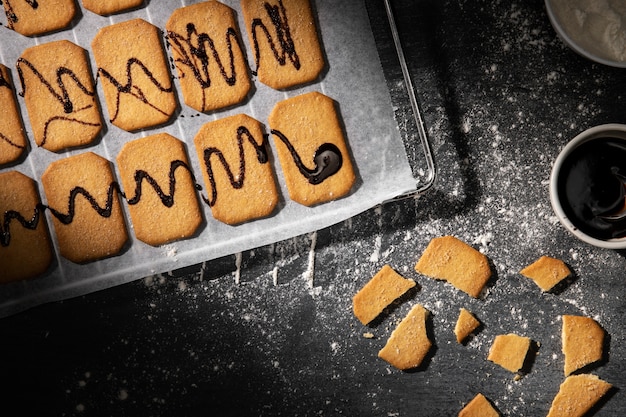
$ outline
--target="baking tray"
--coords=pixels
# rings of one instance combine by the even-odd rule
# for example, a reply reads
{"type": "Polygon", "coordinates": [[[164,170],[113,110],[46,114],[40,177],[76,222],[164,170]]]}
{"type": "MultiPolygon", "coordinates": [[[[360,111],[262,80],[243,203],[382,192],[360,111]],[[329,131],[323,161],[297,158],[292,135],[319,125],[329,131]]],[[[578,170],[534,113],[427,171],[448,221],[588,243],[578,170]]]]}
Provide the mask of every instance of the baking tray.
{"type": "MultiPolygon", "coordinates": [[[[227,110],[203,114],[185,106],[175,80],[174,84],[178,95],[179,110],[172,122],[164,126],[131,133],[123,131],[109,123],[100,82],[97,86],[105,132],[97,143],[87,148],[54,153],[34,145],[23,99],[17,96],[31,146],[25,159],[16,165],[2,168],[0,172],[16,170],[38,181],[50,162],[87,151],[95,152],[113,162],[121,147],[130,140],[161,132],[169,133],[186,143],[192,168],[199,179],[200,164],[195,157],[192,138],[204,123],[234,114],[245,113],[265,124],[272,107],[280,100],[311,91],[319,91],[336,100],[345,127],[346,136],[358,174],[357,183],[348,197],[311,208],[290,201],[278,162],[273,161],[281,196],[279,207],[271,217],[232,227],[212,219],[209,208],[204,206],[205,223],[199,233],[192,238],[156,247],[149,246],[135,239],[126,206],[124,210],[130,233],[130,244],[120,255],[82,265],[75,264],[60,257],[51,219],[46,213],[56,257],[51,269],[42,277],[0,285],[0,318],[40,304],[82,295],[145,277],[178,269],[315,231],[347,219],[375,206],[400,198],[417,197],[428,189],[435,176],[435,168],[423,122],[394,22],[390,0],[374,4],[385,8],[383,15],[361,1],[314,0],[313,5],[328,67],[318,82],[286,91],[275,91],[254,80],[255,90],[244,104],[227,110]],[[383,73],[380,61],[386,59],[389,70],[383,73]],[[376,27],[376,38],[371,28],[376,27]],[[392,46],[381,50],[382,45],[392,46]]],[[[162,0],[148,2],[140,9],[107,17],[98,16],[80,7],[78,16],[69,29],[38,37],[25,37],[8,29],[5,20],[0,28],[0,62],[10,68],[17,93],[21,90],[14,64],[23,50],[31,46],[61,39],[69,40],[87,49],[93,72],[97,67],[90,52],[90,43],[99,28],[134,18],[142,18],[162,29],[173,10],[198,1],[162,0]]],[[[237,14],[240,32],[250,61],[252,54],[237,0],[224,0],[237,14]]],[[[46,203],[43,191],[39,185],[42,202],[46,203]]]]}

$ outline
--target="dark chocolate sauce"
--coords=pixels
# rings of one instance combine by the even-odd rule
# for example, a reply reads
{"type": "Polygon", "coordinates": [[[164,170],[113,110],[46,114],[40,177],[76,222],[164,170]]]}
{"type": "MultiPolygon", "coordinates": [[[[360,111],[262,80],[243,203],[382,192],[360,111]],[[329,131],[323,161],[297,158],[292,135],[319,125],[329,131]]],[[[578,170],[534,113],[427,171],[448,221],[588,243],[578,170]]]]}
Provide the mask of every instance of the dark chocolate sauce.
{"type": "Polygon", "coordinates": [[[626,179],[626,141],[622,139],[608,138],[594,139],[584,143],[574,150],[563,163],[557,184],[558,195],[565,212],[575,226],[588,235],[600,239],[618,238],[626,236],[626,219],[615,219],[611,217],[624,208],[626,192],[624,183],[626,179]]]}
{"type": "Polygon", "coordinates": [[[134,205],[140,202],[142,194],[142,185],[144,180],[154,189],[164,206],[171,207],[174,205],[174,197],[176,186],[176,182],[175,173],[178,168],[182,168],[188,171],[192,175],[192,180],[195,184],[193,173],[190,168],[185,162],[179,160],[175,160],[170,163],[169,180],[169,193],[165,193],[163,189],[153,177],[143,170],[137,170],[134,175],[135,185],[135,190],[133,198],[127,198],[128,205],[134,205]]]}
{"type": "Polygon", "coordinates": [[[116,99],[115,108],[112,113],[113,115],[110,120],[112,123],[117,119],[120,110],[119,107],[121,94],[128,94],[134,97],[163,115],[168,116],[167,112],[159,108],[154,104],[149,102],[142,90],[138,86],[133,83],[132,72],[132,67],[137,66],[144,73],[155,87],[160,91],[166,93],[173,93],[173,87],[171,83],[169,87],[164,86],[156,79],[152,73],[141,61],[136,58],[128,58],[126,65],[126,82],[123,84],[115,78],[107,71],[100,67],[97,70],[98,77],[102,76],[112,84],[116,89],[118,93],[116,99]]]}
{"type": "Polygon", "coordinates": [[[313,169],[307,168],[304,164],[299,154],[298,154],[288,138],[284,134],[277,130],[271,130],[271,133],[278,137],[286,146],[290,153],[297,167],[302,175],[313,185],[319,184],[340,170],[343,162],[343,158],[340,150],[333,143],[323,143],[316,151],[313,158],[315,166],[313,169]]]}
{"type": "Polygon", "coordinates": [[[261,18],[254,18],[251,24],[251,31],[253,40],[255,56],[256,70],[252,73],[257,76],[260,65],[260,53],[257,30],[258,27],[265,35],[270,48],[277,62],[282,66],[286,65],[288,59],[291,62],[296,70],[300,70],[301,64],[292,37],[285,7],[284,6],[282,0],[278,0],[278,5],[270,5],[267,1],[263,4],[271,22],[274,27],[276,35],[276,42],[268,28],[263,22],[261,18]]]}
{"type": "Polygon", "coordinates": [[[207,33],[199,33],[193,23],[188,23],[186,27],[186,35],[182,35],[171,31],[167,32],[170,43],[176,50],[181,57],[176,59],[175,62],[189,68],[202,89],[203,99],[203,110],[205,106],[205,90],[211,86],[211,77],[209,73],[209,65],[210,57],[208,53],[207,48],[211,51],[212,56],[219,68],[221,76],[229,86],[235,86],[237,79],[233,49],[233,42],[241,51],[241,46],[238,39],[236,30],[232,28],[228,28],[225,35],[226,42],[228,49],[229,73],[228,73],[212,38],[207,33]]]}
{"type": "MultiPolygon", "coordinates": [[[[72,70],[65,67],[59,67],[56,71],[56,78],[54,82],[60,91],[56,90],[52,82],[48,81],[31,62],[23,58],[19,58],[17,62],[17,69],[22,90],[19,95],[24,97],[27,87],[24,78],[24,67],[30,70],[37,78],[40,82],[61,105],[65,114],[75,114],[87,109],[93,108],[94,104],[90,104],[80,108],[75,108],[73,101],[69,94],[64,79],[69,78],[80,90],[85,96],[94,97],[96,93],[83,84],[72,70]]],[[[84,126],[101,127],[100,122],[89,122],[72,117],[62,116],[55,116],[46,121],[44,128],[44,133],[39,146],[43,146],[46,142],[48,129],[50,124],[57,121],[61,121],[79,124],[84,126]]]]}
{"type": "Polygon", "coordinates": [[[257,159],[260,164],[264,164],[268,162],[267,143],[267,137],[264,136],[259,145],[249,130],[243,126],[237,128],[237,142],[239,153],[239,168],[237,177],[234,175],[233,171],[223,155],[222,151],[215,147],[211,147],[204,149],[203,158],[211,188],[211,198],[203,197],[205,203],[212,207],[216,203],[217,197],[217,189],[211,161],[211,157],[215,155],[225,170],[232,187],[236,189],[242,188],[244,184],[246,167],[245,163],[244,136],[254,148],[256,152],[257,159]]]}
{"type": "Polygon", "coordinates": [[[102,217],[107,218],[111,216],[113,205],[114,192],[119,191],[119,186],[116,182],[112,182],[109,186],[107,194],[107,199],[105,205],[101,207],[92,195],[87,190],[82,187],[78,186],[72,189],[70,192],[68,200],[68,209],[67,213],[63,213],[51,207],[47,207],[51,214],[55,217],[62,223],[66,225],[72,223],[75,215],[75,203],[77,196],[81,195],[87,200],[95,211],[102,217]]]}
{"type": "Polygon", "coordinates": [[[29,230],[35,230],[39,223],[39,219],[42,212],[45,207],[39,204],[34,210],[33,217],[29,220],[25,219],[19,212],[12,210],[5,211],[3,220],[0,226],[0,246],[7,247],[9,246],[11,238],[10,231],[10,223],[14,220],[18,221],[23,227],[29,230]]]}

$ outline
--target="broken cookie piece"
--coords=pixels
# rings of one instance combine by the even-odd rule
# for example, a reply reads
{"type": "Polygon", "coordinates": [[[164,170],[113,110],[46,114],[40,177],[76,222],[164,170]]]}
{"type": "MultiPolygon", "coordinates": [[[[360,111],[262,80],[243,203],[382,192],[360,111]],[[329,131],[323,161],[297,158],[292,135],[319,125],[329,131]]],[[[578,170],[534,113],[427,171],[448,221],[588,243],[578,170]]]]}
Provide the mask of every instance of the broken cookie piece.
{"type": "Polygon", "coordinates": [[[566,315],[562,315],[562,351],[565,356],[564,372],[566,376],[589,365],[599,361],[603,358],[604,337],[605,333],[599,324],[591,318],[582,316],[566,315]]]}
{"type": "Polygon", "coordinates": [[[533,280],[541,289],[542,291],[547,292],[554,288],[559,283],[572,274],[564,262],[558,259],[546,256],[542,256],[537,260],[520,271],[522,275],[533,280]]]}
{"type": "Polygon", "coordinates": [[[486,256],[464,242],[452,236],[445,236],[432,239],[414,267],[417,272],[432,278],[444,280],[448,282],[458,289],[465,292],[474,298],[478,298],[483,288],[491,276],[491,270],[486,256]]]}
{"type": "Polygon", "coordinates": [[[499,417],[500,414],[494,407],[491,403],[483,394],[479,393],[459,412],[458,417],[499,417]]]}
{"type": "Polygon", "coordinates": [[[403,277],[388,265],[384,265],[381,269],[353,298],[353,311],[356,317],[360,320],[362,324],[367,325],[380,315],[385,308],[416,285],[415,281],[403,277]]]}
{"type": "Polygon", "coordinates": [[[512,372],[519,372],[524,366],[525,361],[531,346],[531,340],[530,338],[511,333],[511,334],[500,335],[496,336],[489,351],[488,360],[493,362],[512,372]]]}
{"type": "Polygon", "coordinates": [[[549,411],[547,417],[583,417],[613,386],[597,377],[598,376],[587,374],[568,376],[560,386],[559,391],[553,400],[549,411]]]}
{"type": "Polygon", "coordinates": [[[415,368],[421,365],[432,345],[427,333],[426,322],[429,312],[423,306],[418,304],[409,312],[392,333],[384,347],[379,351],[378,356],[399,370],[407,370],[415,368]]]}
{"type": "Polygon", "coordinates": [[[465,308],[461,308],[454,330],[457,342],[461,343],[475,331],[480,325],[480,321],[478,321],[474,315],[465,308]]]}

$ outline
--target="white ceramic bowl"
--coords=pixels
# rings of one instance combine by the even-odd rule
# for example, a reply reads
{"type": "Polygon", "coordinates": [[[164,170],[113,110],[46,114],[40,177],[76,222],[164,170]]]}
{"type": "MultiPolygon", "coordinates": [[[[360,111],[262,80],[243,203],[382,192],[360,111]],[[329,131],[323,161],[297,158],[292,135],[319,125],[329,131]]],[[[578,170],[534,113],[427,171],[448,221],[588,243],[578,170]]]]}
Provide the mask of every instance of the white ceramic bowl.
{"type": "Polygon", "coordinates": [[[606,124],[593,127],[586,130],[574,137],[562,150],[555,161],[551,172],[550,183],[550,199],[552,207],[557,217],[564,227],[575,236],[581,240],[592,245],[603,248],[616,249],[622,249],[626,248],[626,237],[603,240],[589,235],[581,231],[566,214],[561,203],[558,192],[558,180],[564,163],[573,150],[585,143],[596,139],[608,137],[618,139],[623,139],[626,143],[626,125],[620,124],[606,124]]]}
{"type": "Polygon", "coordinates": [[[626,68],[626,8],[621,0],[612,0],[600,2],[596,0],[545,0],[546,10],[551,23],[558,35],[566,45],[579,54],[589,59],[602,64],[615,67],[626,68]],[[625,22],[623,27],[621,21],[625,22]],[[584,22],[584,26],[580,24],[584,22]]]}

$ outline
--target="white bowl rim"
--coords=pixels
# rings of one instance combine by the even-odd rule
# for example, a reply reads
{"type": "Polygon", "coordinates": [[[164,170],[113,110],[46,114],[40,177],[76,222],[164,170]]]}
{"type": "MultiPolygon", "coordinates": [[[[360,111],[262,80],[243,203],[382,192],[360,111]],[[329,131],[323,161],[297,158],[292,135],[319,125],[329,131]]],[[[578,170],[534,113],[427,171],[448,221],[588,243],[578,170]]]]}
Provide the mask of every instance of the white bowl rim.
{"type": "Polygon", "coordinates": [[[567,156],[576,148],[582,144],[595,139],[609,137],[617,138],[626,140],[626,124],[611,123],[592,127],[580,133],[568,142],[558,155],[553,165],[550,178],[550,201],[554,212],[560,222],[568,231],[581,240],[592,245],[603,248],[612,249],[622,249],[626,248],[626,237],[606,240],[597,239],[586,234],[581,231],[569,220],[563,209],[558,197],[558,186],[557,181],[560,170],[567,156]]]}
{"type": "Polygon", "coordinates": [[[601,64],[619,68],[626,68],[626,61],[617,61],[608,59],[597,55],[585,49],[575,42],[574,41],[563,28],[556,17],[551,4],[553,0],[545,0],[545,5],[549,19],[553,27],[563,42],[578,54],[586,58],[601,64]]]}

